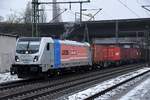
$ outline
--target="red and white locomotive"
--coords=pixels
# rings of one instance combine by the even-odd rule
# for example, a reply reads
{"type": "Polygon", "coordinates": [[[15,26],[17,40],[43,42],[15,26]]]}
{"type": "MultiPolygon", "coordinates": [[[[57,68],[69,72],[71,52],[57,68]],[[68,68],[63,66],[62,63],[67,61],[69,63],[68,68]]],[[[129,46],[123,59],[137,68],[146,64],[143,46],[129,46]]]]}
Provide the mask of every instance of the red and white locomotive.
{"type": "Polygon", "coordinates": [[[17,42],[16,49],[15,63],[12,65],[11,70],[12,74],[13,72],[15,73],[19,76],[17,77],[23,77],[21,78],[36,76],[44,73],[48,74],[54,71],[60,71],[63,69],[69,69],[74,68],[78,66],[84,66],[91,65],[91,58],[90,45],[87,43],[82,43],[74,41],[64,40],[57,40],[53,39],[50,37],[26,37],[22,38],[19,38],[17,42]]]}

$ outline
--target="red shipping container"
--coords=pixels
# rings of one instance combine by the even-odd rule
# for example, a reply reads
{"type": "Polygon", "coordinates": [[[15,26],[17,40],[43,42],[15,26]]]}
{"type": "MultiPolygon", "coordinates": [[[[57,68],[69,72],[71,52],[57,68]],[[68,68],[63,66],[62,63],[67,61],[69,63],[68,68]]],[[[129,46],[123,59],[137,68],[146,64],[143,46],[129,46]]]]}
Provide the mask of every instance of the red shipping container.
{"type": "Polygon", "coordinates": [[[111,62],[120,61],[121,59],[121,48],[117,46],[113,45],[101,45],[95,44],[92,46],[93,50],[93,62],[96,63],[108,61],[111,62]]]}

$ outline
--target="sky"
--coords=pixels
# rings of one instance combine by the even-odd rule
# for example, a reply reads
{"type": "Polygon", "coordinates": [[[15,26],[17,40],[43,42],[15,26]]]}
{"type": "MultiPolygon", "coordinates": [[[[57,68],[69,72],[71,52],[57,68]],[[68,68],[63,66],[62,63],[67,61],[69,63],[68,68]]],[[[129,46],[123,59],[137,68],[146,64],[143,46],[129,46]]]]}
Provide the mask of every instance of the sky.
{"type": "MultiPolygon", "coordinates": [[[[146,18],[150,17],[150,12],[147,11],[140,6],[145,5],[150,5],[150,0],[89,0],[92,2],[83,4],[83,9],[90,9],[86,11],[83,11],[84,14],[89,14],[93,15],[99,10],[95,10],[102,8],[102,10],[95,16],[95,20],[103,20],[120,19],[124,19],[141,18],[146,18]],[[89,10],[91,9],[96,9],[94,10],[89,10]]],[[[30,0],[1,0],[0,5],[0,16],[2,16],[6,19],[8,15],[12,14],[10,13],[23,14],[21,13],[25,10],[27,2],[32,1],[30,0]]],[[[79,12],[79,8],[80,8],[79,4],[73,4],[71,5],[71,9],[69,9],[69,5],[67,4],[61,4],[60,6],[61,10],[62,8],[61,13],[66,7],[67,11],[62,14],[62,20],[65,21],[74,21],[75,19],[75,12],[79,12]]],[[[52,18],[52,5],[46,5],[46,9],[48,20],[49,22],[52,18]]],[[[85,21],[90,19],[89,17],[85,16],[83,16],[83,20],[85,21]]],[[[61,1],[80,1],[78,0],[57,0],[58,2],[61,1]]],[[[53,0],[38,0],[43,2],[50,1],[50,2],[53,0]]],[[[80,17],[78,16],[77,16],[78,18],[80,17]]]]}

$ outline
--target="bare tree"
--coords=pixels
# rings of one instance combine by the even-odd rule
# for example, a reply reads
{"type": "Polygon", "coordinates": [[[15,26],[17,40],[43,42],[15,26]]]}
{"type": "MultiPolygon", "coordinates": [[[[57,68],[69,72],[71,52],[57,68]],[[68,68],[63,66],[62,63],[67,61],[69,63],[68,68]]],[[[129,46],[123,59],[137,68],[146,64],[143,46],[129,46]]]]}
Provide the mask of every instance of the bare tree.
{"type": "MultiPolygon", "coordinates": [[[[19,13],[15,11],[7,16],[7,18],[6,22],[11,23],[32,23],[32,6],[31,2],[28,2],[26,7],[25,11],[24,11],[20,13],[19,11],[19,13]]],[[[45,10],[45,6],[43,4],[39,10],[39,23],[46,23],[47,17],[45,10]]],[[[0,20],[1,22],[1,17],[0,20]]]]}
{"type": "Polygon", "coordinates": [[[6,22],[9,23],[23,23],[23,17],[21,15],[17,15],[15,12],[10,14],[7,16],[6,22]]]}
{"type": "Polygon", "coordinates": [[[0,16],[0,22],[3,22],[4,21],[4,17],[2,16],[0,16]]]}
{"type": "Polygon", "coordinates": [[[24,23],[32,23],[32,7],[31,2],[28,2],[26,8],[25,12],[24,13],[24,23]]]}
{"type": "Polygon", "coordinates": [[[46,23],[47,17],[45,10],[45,6],[43,5],[41,5],[41,9],[38,11],[40,11],[39,14],[39,23],[46,23]]]}

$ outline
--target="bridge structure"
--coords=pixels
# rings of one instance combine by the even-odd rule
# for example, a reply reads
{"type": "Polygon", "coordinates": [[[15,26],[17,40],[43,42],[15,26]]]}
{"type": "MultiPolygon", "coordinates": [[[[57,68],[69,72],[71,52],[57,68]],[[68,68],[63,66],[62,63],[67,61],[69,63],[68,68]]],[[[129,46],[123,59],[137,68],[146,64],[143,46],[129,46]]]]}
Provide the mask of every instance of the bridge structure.
{"type": "MultiPolygon", "coordinates": [[[[78,24],[78,23],[65,22],[53,23],[44,23],[38,24],[39,29],[37,30],[39,31],[41,35],[39,36],[52,36],[55,38],[59,38],[65,35],[65,38],[81,38],[81,39],[86,35],[88,35],[89,39],[93,38],[97,38],[116,37],[140,37],[144,36],[150,32],[150,18],[141,18],[139,19],[129,19],[111,20],[93,21],[86,21],[78,24]],[[87,33],[89,34],[84,34],[87,33]],[[67,31],[68,30],[70,31],[67,31]]],[[[28,24],[14,24],[0,23],[0,33],[13,34],[21,36],[32,36],[32,25],[28,24]]]]}

